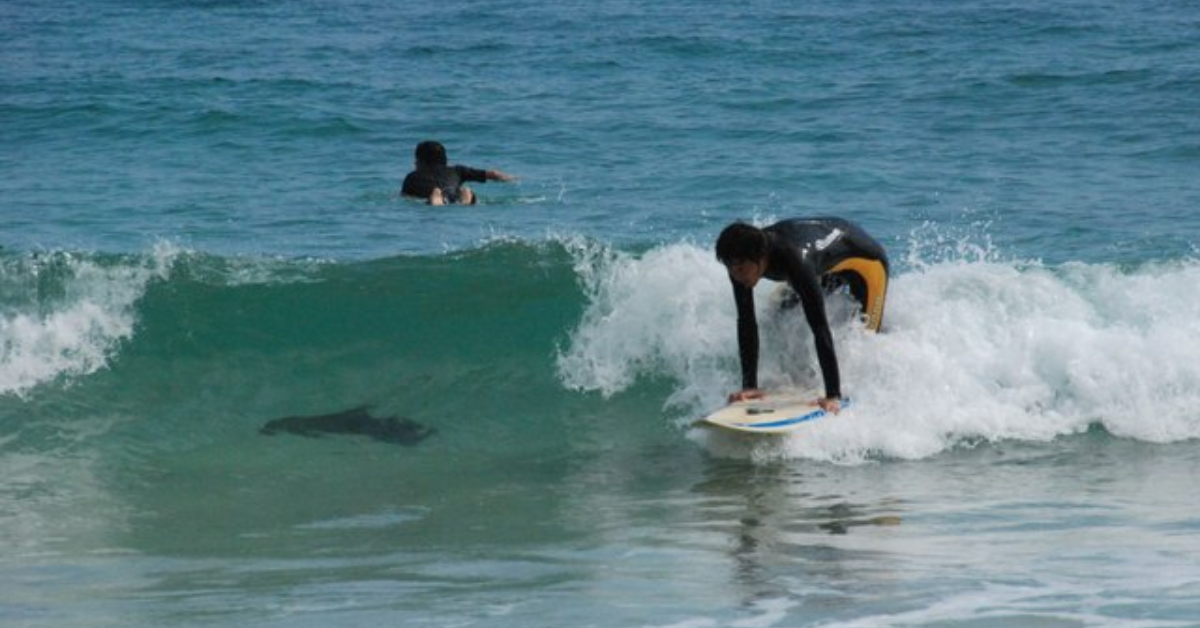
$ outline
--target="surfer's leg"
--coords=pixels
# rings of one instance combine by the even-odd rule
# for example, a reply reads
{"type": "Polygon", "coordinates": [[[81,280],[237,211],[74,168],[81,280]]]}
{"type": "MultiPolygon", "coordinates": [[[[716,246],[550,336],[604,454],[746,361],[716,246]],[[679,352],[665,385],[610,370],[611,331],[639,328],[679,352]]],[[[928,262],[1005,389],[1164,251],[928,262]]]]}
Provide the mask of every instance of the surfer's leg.
{"type": "Polygon", "coordinates": [[[863,258],[850,258],[840,263],[832,269],[832,274],[836,274],[840,280],[849,286],[851,294],[859,303],[862,308],[867,329],[879,332],[882,322],[888,279],[886,266],[881,261],[863,258]]]}

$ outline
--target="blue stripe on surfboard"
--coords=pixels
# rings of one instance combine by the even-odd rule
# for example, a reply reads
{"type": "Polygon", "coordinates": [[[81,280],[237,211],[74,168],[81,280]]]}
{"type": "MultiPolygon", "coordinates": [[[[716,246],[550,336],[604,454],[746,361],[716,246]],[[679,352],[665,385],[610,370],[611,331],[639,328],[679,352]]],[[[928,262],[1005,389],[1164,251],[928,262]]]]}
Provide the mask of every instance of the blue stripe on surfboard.
{"type": "MultiPolygon", "coordinates": [[[[807,414],[767,423],[744,422],[731,424],[741,428],[758,429],[773,429],[797,424],[823,417],[828,413],[821,408],[807,414]]],[[[841,400],[843,410],[851,404],[849,399],[841,400]]]]}
{"type": "Polygon", "coordinates": [[[827,413],[823,410],[817,410],[808,414],[769,423],[735,423],[736,426],[745,428],[766,429],[777,428],[800,423],[819,418],[827,413]]]}

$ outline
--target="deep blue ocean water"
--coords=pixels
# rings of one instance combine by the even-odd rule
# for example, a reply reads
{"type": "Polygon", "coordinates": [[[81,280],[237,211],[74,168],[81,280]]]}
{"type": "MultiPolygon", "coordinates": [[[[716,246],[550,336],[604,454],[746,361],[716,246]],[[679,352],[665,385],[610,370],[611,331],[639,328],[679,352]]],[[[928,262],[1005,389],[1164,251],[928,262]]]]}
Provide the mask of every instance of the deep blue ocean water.
{"type": "MultiPolygon", "coordinates": [[[[672,628],[838,626],[1200,626],[1200,515],[1195,506],[1200,438],[1200,8],[1191,2],[600,2],[16,1],[0,4],[0,624],[16,626],[651,626],[672,628]],[[738,383],[732,303],[710,243],[728,222],[836,214],[859,222],[888,248],[894,266],[884,334],[862,333],[845,301],[830,301],[844,385],[855,408],[785,439],[740,440],[688,428],[738,383]],[[478,206],[429,207],[398,195],[416,142],[443,141],[452,161],[517,174],[519,182],[477,185],[478,206]],[[266,420],[366,406],[437,430],[411,448],[350,436],[259,435],[266,420]]],[[[771,385],[811,384],[816,377],[806,327],[795,319],[764,317],[763,379],[771,385]]]]}

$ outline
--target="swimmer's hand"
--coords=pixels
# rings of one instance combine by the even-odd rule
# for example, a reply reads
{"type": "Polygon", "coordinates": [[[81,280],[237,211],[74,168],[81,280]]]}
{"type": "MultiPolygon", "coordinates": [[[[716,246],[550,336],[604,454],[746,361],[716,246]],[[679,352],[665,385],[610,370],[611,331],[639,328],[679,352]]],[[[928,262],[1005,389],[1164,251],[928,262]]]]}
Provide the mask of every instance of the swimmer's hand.
{"type": "Polygon", "coordinates": [[[765,392],[760,389],[746,389],[728,394],[728,402],[730,403],[760,399],[765,398],[765,392]]]}
{"type": "Polygon", "coordinates": [[[829,397],[825,398],[819,398],[813,402],[823,410],[831,414],[836,414],[840,412],[841,406],[839,397],[829,397]]]}

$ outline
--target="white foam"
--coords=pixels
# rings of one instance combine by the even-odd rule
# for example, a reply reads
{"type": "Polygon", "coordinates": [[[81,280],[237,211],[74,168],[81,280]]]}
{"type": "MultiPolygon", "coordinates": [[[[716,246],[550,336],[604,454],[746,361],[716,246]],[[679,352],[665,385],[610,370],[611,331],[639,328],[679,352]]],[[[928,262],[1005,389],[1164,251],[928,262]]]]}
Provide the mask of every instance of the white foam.
{"type": "Polygon", "coordinates": [[[151,256],[104,265],[90,257],[59,253],[16,261],[0,266],[0,281],[9,293],[18,293],[20,297],[0,311],[0,394],[21,394],[38,385],[63,376],[87,375],[105,367],[120,342],[132,336],[136,321],[135,305],[152,279],[165,277],[175,251],[166,247],[158,247],[151,256]],[[47,284],[52,297],[40,294],[47,284]],[[43,281],[39,276],[48,273],[53,275],[43,281]]]}
{"type": "Polygon", "coordinates": [[[578,244],[573,248],[578,261],[576,269],[591,303],[571,338],[570,347],[559,356],[558,367],[564,384],[572,388],[598,391],[607,396],[631,386],[638,377],[665,374],[695,386],[715,389],[724,379],[729,353],[736,350],[730,335],[732,312],[714,305],[729,299],[730,289],[722,268],[707,252],[685,243],[656,249],[638,257],[592,245],[578,244]]]}
{"type": "MultiPolygon", "coordinates": [[[[1075,263],[1052,268],[1033,262],[998,262],[985,246],[960,257],[916,264],[892,277],[883,334],[866,333],[854,319],[850,300],[837,297],[829,302],[845,394],[854,398],[854,408],[835,420],[820,422],[777,447],[774,454],[829,460],[859,460],[868,456],[924,458],[963,442],[1006,439],[1047,440],[1099,424],[1118,436],[1154,442],[1171,442],[1200,437],[1200,313],[1200,264],[1193,260],[1155,264],[1129,271],[1112,265],[1075,263]]],[[[641,377],[662,376],[677,382],[668,406],[683,407],[683,422],[718,404],[739,382],[733,305],[727,276],[708,250],[688,244],[672,244],[637,256],[591,247],[577,247],[578,271],[591,303],[558,360],[561,379],[569,387],[611,395],[628,388],[641,377]]],[[[767,281],[758,290],[763,348],[759,381],[767,386],[793,383],[820,386],[809,333],[801,317],[777,316],[765,309],[767,281]]]]}

